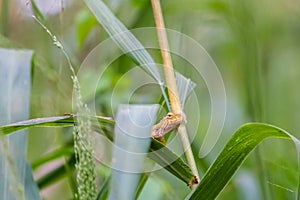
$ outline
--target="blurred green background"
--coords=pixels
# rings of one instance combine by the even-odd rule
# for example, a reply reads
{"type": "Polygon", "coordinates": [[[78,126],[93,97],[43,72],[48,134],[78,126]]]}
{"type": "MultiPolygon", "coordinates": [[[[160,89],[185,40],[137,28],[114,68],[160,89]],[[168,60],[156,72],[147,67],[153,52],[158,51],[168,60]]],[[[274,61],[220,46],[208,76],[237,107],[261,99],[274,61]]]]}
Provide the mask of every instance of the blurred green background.
{"type": "MultiPolygon", "coordinates": [[[[300,10],[300,3],[295,0],[232,1],[228,0],[188,0],[184,1],[172,0],[163,0],[162,6],[166,27],[179,31],[193,38],[203,46],[217,65],[223,77],[227,98],[227,113],[223,132],[212,152],[205,158],[198,159],[198,152],[207,129],[210,118],[210,97],[205,85],[197,85],[201,118],[197,134],[192,146],[199,166],[202,175],[236,129],[244,123],[252,121],[266,122],[281,127],[299,138],[300,126],[300,95],[299,91],[300,73],[300,28],[299,24],[300,10]]],[[[32,63],[32,78],[30,118],[61,115],[72,112],[72,86],[71,73],[61,52],[53,44],[46,32],[31,18],[30,7],[25,0],[1,0],[1,35],[0,46],[10,48],[24,48],[34,50],[35,54],[32,63]]],[[[218,198],[223,199],[287,199],[293,199],[297,185],[297,155],[292,141],[272,140],[264,141],[251,155],[218,198]]],[[[82,1],[51,0],[35,2],[45,18],[46,24],[64,45],[74,65],[77,69],[91,50],[108,36],[82,1]]],[[[129,29],[155,26],[150,2],[146,0],[111,0],[105,2],[129,29]]],[[[67,142],[72,136],[72,130],[59,128],[36,128],[29,131],[28,159],[32,162],[67,142]]],[[[98,86],[96,95],[97,115],[112,116],[115,110],[111,110],[110,100],[112,91],[119,78],[135,64],[127,56],[122,56],[112,63],[98,86]]],[[[163,170],[152,174],[142,194],[143,199],[182,199],[189,193],[189,189],[181,182],[163,170]]],[[[46,199],[67,199],[73,197],[67,179],[63,179],[41,191],[41,195],[46,199]]],[[[137,98],[132,100],[132,103],[159,103],[159,89],[150,87],[137,93],[137,98]]],[[[124,88],[113,98],[121,102],[128,85],[136,80],[128,79],[123,84],[124,88]]],[[[35,170],[36,179],[58,163],[54,162],[43,168],[35,170]]],[[[109,169],[99,164],[100,177],[107,176],[109,169]]],[[[160,53],[153,50],[152,54],[156,62],[161,62],[160,53]]],[[[92,85],[88,77],[93,75],[91,71],[81,84],[92,85]]],[[[89,96],[85,95],[83,100],[90,102],[89,96]]],[[[193,118],[193,113],[187,113],[188,118],[193,118]]],[[[178,66],[175,61],[174,66],[179,68],[185,66],[178,66]]],[[[157,43],[157,39],[153,37],[153,43],[157,43]]]]}

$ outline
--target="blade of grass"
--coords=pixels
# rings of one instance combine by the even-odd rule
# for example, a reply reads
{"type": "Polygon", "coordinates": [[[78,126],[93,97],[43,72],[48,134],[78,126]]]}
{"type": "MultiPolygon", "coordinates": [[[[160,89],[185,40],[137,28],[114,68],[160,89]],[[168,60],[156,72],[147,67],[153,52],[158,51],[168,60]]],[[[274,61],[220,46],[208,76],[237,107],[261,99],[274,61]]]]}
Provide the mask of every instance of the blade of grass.
{"type": "Polygon", "coordinates": [[[96,199],[99,200],[106,200],[108,196],[109,187],[110,179],[111,181],[111,176],[109,176],[104,182],[98,194],[96,199]]]}
{"type": "MultiPolygon", "coordinates": [[[[212,200],[216,198],[228,183],[234,174],[237,170],[242,164],[249,154],[260,142],[267,138],[280,138],[289,139],[293,140],[297,149],[298,157],[298,164],[300,160],[300,141],[293,136],[287,132],[281,129],[271,125],[259,123],[250,123],[244,125],[237,130],[228,142],[224,148],[204,176],[202,180],[198,186],[185,200],[212,200]]],[[[298,191],[296,191],[296,198],[294,199],[299,199],[299,178],[298,181],[298,191]]],[[[298,169],[298,179],[300,174],[298,169]]]]}
{"type": "MultiPolygon", "coordinates": [[[[71,114],[73,115],[63,116],[50,117],[31,119],[32,120],[27,120],[15,123],[0,127],[0,136],[2,135],[6,135],[16,131],[25,129],[33,127],[48,127],[55,126],[53,127],[73,126],[76,121],[76,115],[71,114]]],[[[106,117],[96,116],[91,119],[96,120],[101,124],[114,124],[114,122],[112,118],[106,117]]]]}
{"type": "Polygon", "coordinates": [[[144,186],[145,186],[146,183],[149,177],[149,173],[143,173],[140,178],[136,193],[135,198],[135,199],[139,199],[138,198],[142,191],[144,186]]]}
{"type": "Polygon", "coordinates": [[[197,183],[197,179],[190,168],[185,162],[169,149],[167,148],[161,143],[154,139],[153,139],[151,144],[149,156],[152,160],[156,161],[159,165],[164,166],[164,168],[181,180],[185,182],[188,186],[194,185],[196,181],[197,183]],[[167,164],[170,163],[172,164],[167,164]]]}
{"type": "Polygon", "coordinates": [[[1,32],[4,36],[8,36],[9,34],[9,15],[8,17],[9,13],[9,0],[3,0],[2,3],[1,8],[2,6],[1,11],[1,32]]]}
{"type": "Polygon", "coordinates": [[[57,159],[61,157],[73,155],[74,151],[72,146],[68,147],[64,147],[66,146],[63,147],[52,152],[47,155],[42,157],[41,159],[34,161],[31,165],[33,169],[35,169],[44,164],[50,161],[57,159]]]}
{"type": "MultiPolygon", "coordinates": [[[[263,67],[262,69],[261,61],[259,57],[260,46],[259,45],[256,27],[252,21],[254,17],[252,12],[253,8],[252,8],[251,2],[241,2],[239,3],[234,3],[231,5],[235,11],[235,12],[231,14],[235,15],[230,19],[231,28],[234,35],[239,44],[240,48],[239,50],[241,59],[241,70],[245,77],[244,81],[245,89],[247,93],[246,100],[247,110],[252,121],[259,121],[261,122],[269,120],[265,118],[265,108],[266,108],[264,100],[266,92],[264,90],[266,84],[263,81],[263,79],[267,79],[268,75],[267,70],[262,73],[263,67]],[[248,43],[244,43],[245,40],[248,43]]],[[[265,168],[263,164],[260,147],[258,147],[255,152],[255,161],[257,164],[257,175],[259,179],[263,199],[268,200],[274,199],[273,193],[274,193],[268,183],[266,183],[269,178],[269,172],[265,168]]]]}
{"type": "Polygon", "coordinates": [[[175,72],[176,76],[176,84],[178,87],[178,91],[180,102],[182,109],[183,109],[185,102],[190,93],[191,93],[196,86],[196,84],[189,79],[180,74],[181,73],[175,72]]]}
{"type": "Polygon", "coordinates": [[[167,96],[164,90],[164,84],[157,68],[154,61],[150,55],[143,46],[129,30],[118,20],[104,3],[100,0],[85,0],[86,4],[95,16],[96,18],[106,31],[112,38],[120,47],[122,51],[130,57],[155,79],[160,86],[163,95],[169,108],[170,106],[167,96]]]}
{"type": "Polygon", "coordinates": [[[163,81],[162,80],[159,73],[157,68],[154,64],[154,61],[139,41],[135,37],[132,33],[130,33],[126,27],[119,21],[102,1],[96,0],[85,0],[87,5],[96,17],[99,22],[105,29],[115,42],[119,45],[122,50],[135,60],[151,75],[159,82],[163,81]]]}
{"type": "Polygon", "coordinates": [[[37,184],[40,189],[42,189],[58,180],[62,177],[66,176],[67,173],[71,171],[68,170],[70,169],[74,170],[75,166],[75,155],[73,154],[71,158],[66,162],[68,163],[64,163],[59,166],[53,170],[37,180],[37,184]]]}
{"type": "MultiPolygon", "coordinates": [[[[0,111],[1,115],[0,120],[0,124],[3,124],[28,118],[30,94],[30,84],[31,80],[30,71],[31,61],[33,52],[30,50],[26,50],[6,49],[0,48],[0,57],[5,58],[0,61],[0,89],[1,93],[0,104],[0,111]]],[[[1,176],[0,187],[0,199],[25,199],[29,198],[34,199],[39,199],[39,196],[35,182],[33,181],[31,169],[27,167],[28,165],[26,159],[26,148],[27,134],[23,131],[16,134],[3,137],[0,138],[0,172],[1,176]]]]}
{"type": "Polygon", "coordinates": [[[41,11],[39,9],[34,0],[30,0],[30,4],[31,4],[32,11],[34,14],[40,21],[45,22],[45,18],[41,11]]]}

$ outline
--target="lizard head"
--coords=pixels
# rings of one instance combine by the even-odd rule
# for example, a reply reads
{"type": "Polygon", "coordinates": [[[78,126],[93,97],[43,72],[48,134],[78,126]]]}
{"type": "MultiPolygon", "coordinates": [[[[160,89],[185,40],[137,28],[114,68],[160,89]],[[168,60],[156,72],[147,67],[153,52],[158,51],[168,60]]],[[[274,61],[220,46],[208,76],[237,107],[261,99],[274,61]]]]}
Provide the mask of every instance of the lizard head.
{"type": "Polygon", "coordinates": [[[183,118],[181,114],[176,114],[172,112],[169,112],[166,116],[165,118],[168,119],[169,122],[176,124],[178,123],[179,125],[183,120],[183,118]]]}

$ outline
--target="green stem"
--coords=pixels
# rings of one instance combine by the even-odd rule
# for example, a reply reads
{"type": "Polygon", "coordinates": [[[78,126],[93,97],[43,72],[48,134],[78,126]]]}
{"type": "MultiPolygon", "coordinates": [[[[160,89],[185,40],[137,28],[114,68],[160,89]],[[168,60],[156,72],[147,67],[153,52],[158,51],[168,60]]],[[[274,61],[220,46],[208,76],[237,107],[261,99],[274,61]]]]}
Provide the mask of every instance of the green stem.
{"type": "Polygon", "coordinates": [[[4,0],[2,1],[1,22],[1,27],[3,36],[6,36],[6,38],[9,34],[9,16],[8,18],[9,12],[9,0],[4,0]]]}
{"type": "MultiPolygon", "coordinates": [[[[237,19],[232,19],[233,24],[238,19],[237,27],[236,32],[236,36],[241,44],[241,51],[242,66],[244,66],[245,85],[247,93],[247,111],[250,116],[252,121],[257,121],[261,122],[264,121],[263,102],[263,89],[261,67],[259,59],[258,49],[255,26],[254,27],[253,17],[250,10],[251,7],[250,2],[248,3],[237,2],[239,3],[234,4],[234,9],[237,13],[235,17],[237,19]]],[[[266,184],[266,178],[268,175],[264,167],[260,151],[259,146],[255,152],[255,161],[257,164],[257,171],[261,189],[262,191],[263,199],[270,199],[270,195],[271,193],[269,188],[266,184]]]]}

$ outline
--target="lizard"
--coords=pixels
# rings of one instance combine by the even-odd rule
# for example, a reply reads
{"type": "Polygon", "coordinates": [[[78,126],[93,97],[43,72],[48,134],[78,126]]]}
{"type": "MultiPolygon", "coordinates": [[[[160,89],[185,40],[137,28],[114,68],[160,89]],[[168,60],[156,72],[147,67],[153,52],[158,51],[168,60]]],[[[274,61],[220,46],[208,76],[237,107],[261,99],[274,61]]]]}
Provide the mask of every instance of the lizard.
{"type": "Polygon", "coordinates": [[[164,135],[173,130],[177,129],[182,122],[183,120],[183,116],[180,114],[176,114],[172,112],[169,112],[166,116],[161,119],[161,121],[152,127],[151,137],[161,142],[165,145],[166,143],[164,139],[164,135]]]}

